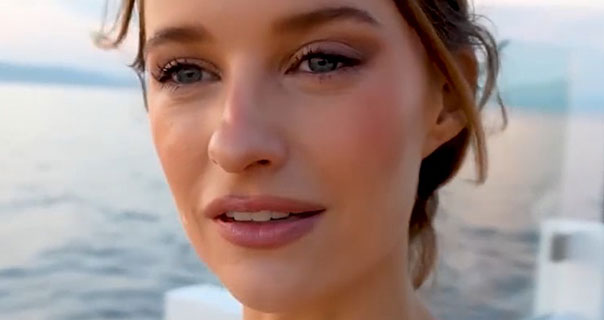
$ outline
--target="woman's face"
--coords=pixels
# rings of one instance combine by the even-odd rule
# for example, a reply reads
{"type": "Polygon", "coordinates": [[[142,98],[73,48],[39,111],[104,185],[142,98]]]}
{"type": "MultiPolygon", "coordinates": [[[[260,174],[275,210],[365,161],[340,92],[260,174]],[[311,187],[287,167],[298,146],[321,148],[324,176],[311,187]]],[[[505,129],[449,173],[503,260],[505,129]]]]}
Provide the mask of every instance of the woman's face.
{"type": "Polygon", "coordinates": [[[151,74],[148,93],[149,115],[154,143],[187,234],[200,257],[238,299],[249,307],[270,313],[300,307],[315,299],[335,293],[375,270],[386,261],[405,261],[407,252],[407,230],[416,190],[421,160],[455,133],[445,134],[438,127],[443,101],[443,80],[433,70],[415,34],[405,22],[391,0],[253,0],[145,0],[146,41],[146,68],[151,74]],[[286,204],[271,202],[268,196],[286,198],[313,204],[300,207],[298,211],[325,209],[313,216],[292,215],[280,221],[274,212],[271,220],[261,222],[239,221],[225,215],[227,210],[242,211],[237,220],[265,220],[264,213],[253,217],[248,213],[264,209],[296,212],[286,204]],[[230,207],[210,206],[218,211],[206,212],[213,200],[227,196],[252,199],[247,204],[233,200],[230,207]]]}

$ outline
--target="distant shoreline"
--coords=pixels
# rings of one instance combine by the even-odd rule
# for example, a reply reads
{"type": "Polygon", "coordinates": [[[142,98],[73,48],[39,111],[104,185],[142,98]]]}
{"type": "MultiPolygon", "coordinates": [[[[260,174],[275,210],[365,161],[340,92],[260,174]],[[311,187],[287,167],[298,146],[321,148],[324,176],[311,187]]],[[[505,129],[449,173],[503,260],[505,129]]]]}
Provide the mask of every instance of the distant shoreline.
{"type": "Polygon", "coordinates": [[[103,73],[98,71],[94,71],[67,67],[59,66],[26,65],[0,62],[0,84],[36,84],[52,86],[82,86],[109,87],[113,88],[120,87],[134,88],[139,87],[139,83],[133,73],[131,77],[103,73]]]}
{"type": "Polygon", "coordinates": [[[0,79],[0,87],[6,87],[10,86],[21,87],[31,87],[54,88],[59,88],[64,87],[77,89],[79,88],[83,89],[88,88],[110,89],[131,90],[137,90],[141,89],[140,84],[136,79],[132,84],[114,84],[110,83],[106,84],[84,83],[55,82],[46,82],[26,81],[14,80],[16,81],[0,79]]]}

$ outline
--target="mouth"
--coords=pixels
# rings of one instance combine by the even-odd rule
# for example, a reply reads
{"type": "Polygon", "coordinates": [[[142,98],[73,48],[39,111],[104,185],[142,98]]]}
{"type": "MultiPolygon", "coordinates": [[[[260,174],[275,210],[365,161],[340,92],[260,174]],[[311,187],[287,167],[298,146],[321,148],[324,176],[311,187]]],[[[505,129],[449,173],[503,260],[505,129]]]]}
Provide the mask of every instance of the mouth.
{"type": "Polygon", "coordinates": [[[271,223],[293,221],[312,217],[321,213],[326,210],[319,210],[303,212],[283,212],[263,210],[265,211],[252,212],[230,211],[222,214],[217,217],[220,221],[227,223],[271,223]]]}
{"type": "Polygon", "coordinates": [[[327,209],[320,205],[291,199],[269,196],[251,196],[247,197],[235,196],[228,196],[215,199],[204,210],[206,216],[215,222],[219,234],[225,239],[236,246],[259,249],[272,249],[290,244],[312,232],[316,225],[327,209]]]}

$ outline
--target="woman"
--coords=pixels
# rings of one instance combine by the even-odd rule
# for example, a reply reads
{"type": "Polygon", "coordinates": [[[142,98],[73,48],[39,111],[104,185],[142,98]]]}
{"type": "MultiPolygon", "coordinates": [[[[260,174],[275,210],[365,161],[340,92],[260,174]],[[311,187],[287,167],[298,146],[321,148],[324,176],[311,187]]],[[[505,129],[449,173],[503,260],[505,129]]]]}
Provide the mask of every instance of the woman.
{"type": "Polygon", "coordinates": [[[433,319],[415,293],[429,274],[435,259],[435,235],[432,225],[437,205],[437,190],[455,175],[469,146],[473,144],[480,182],[486,178],[486,156],[484,136],[479,113],[494,87],[499,62],[495,42],[487,31],[475,23],[465,0],[278,0],[124,0],[115,39],[103,38],[104,46],[118,46],[126,36],[132,16],[138,13],[139,51],[134,66],[142,76],[153,140],[186,233],[199,256],[244,306],[244,320],[311,319],[433,319]],[[485,53],[484,88],[478,95],[477,49],[485,53]]]}

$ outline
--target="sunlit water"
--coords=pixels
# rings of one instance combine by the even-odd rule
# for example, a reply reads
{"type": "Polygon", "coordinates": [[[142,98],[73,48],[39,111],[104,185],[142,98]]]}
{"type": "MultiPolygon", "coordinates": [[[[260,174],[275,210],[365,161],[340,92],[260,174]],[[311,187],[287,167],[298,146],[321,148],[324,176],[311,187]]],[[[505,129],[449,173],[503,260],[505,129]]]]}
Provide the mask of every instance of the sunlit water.
{"type": "MultiPolygon", "coordinates": [[[[152,146],[146,118],[139,91],[5,85],[0,90],[0,219],[0,319],[59,319],[63,320],[122,319],[136,320],[160,319],[162,315],[162,293],[168,289],[201,282],[218,283],[193,253],[179,224],[168,189],[152,146]]],[[[464,168],[460,177],[442,192],[442,208],[438,220],[441,259],[434,279],[423,293],[440,319],[519,319],[531,313],[538,223],[543,217],[555,214],[566,118],[561,115],[536,115],[513,113],[511,127],[505,132],[491,137],[491,181],[479,188],[464,180],[473,178],[471,167],[464,168]]]]}

